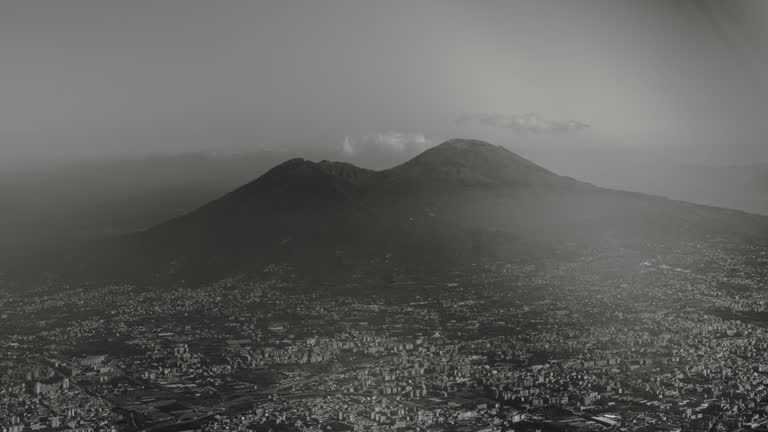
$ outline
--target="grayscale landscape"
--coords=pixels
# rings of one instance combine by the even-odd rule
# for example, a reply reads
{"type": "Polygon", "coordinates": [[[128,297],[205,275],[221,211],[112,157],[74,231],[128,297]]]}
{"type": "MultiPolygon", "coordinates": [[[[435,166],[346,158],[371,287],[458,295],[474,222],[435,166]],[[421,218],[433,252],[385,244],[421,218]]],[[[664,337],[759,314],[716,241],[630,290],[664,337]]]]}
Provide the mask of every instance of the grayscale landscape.
{"type": "Polygon", "coordinates": [[[768,85],[768,3],[758,0],[566,0],[394,0],[138,1],[0,0],[0,432],[195,432],[236,431],[283,432],[734,432],[768,429],[768,85]]]}

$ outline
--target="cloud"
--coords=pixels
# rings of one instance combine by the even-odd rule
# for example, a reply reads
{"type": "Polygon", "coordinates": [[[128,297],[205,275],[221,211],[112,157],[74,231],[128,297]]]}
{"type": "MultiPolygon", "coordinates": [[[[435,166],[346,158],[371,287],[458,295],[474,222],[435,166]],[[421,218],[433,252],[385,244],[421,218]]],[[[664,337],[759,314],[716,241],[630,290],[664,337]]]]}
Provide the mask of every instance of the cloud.
{"type": "Polygon", "coordinates": [[[340,147],[341,153],[346,156],[351,156],[363,153],[401,153],[420,152],[427,149],[433,145],[432,141],[426,137],[423,133],[406,133],[391,131],[390,132],[371,134],[356,139],[348,136],[344,138],[344,140],[340,147]]]}
{"type": "Polygon", "coordinates": [[[529,113],[520,115],[486,114],[467,114],[460,116],[457,120],[458,123],[474,123],[501,128],[510,129],[520,133],[533,134],[553,134],[562,133],[587,129],[589,125],[576,121],[565,121],[565,122],[546,120],[538,115],[529,113]]]}

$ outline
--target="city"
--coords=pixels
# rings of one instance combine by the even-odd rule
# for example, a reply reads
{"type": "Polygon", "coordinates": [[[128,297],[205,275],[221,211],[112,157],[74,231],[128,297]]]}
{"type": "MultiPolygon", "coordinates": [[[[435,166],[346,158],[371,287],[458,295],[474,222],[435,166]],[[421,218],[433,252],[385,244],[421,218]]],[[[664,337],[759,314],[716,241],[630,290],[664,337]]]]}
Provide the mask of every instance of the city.
{"type": "Polygon", "coordinates": [[[175,287],[144,289],[135,286],[75,287],[52,286],[33,293],[3,297],[0,415],[4,432],[61,429],[77,431],[360,430],[553,431],[557,430],[698,431],[756,429],[768,423],[768,349],[766,322],[768,250],[749,246],[736,254],[715,240],[651,257],[628,251],[592,254],[572,262],[489,263],[451,272],[451,279],[391,282],[387,296],[367,294],[360,276],[346,286],[300,286],[288,266],[267,267],[262,278],[236,277],[198,288],[175,287]]]}

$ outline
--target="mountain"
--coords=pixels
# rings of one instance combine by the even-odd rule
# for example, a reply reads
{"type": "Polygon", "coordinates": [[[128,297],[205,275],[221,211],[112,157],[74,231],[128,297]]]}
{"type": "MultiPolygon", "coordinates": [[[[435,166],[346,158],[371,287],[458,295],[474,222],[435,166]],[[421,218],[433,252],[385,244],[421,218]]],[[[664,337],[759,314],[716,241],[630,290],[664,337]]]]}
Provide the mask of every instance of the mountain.
{"type": "Polygon", "coordinates": [[[484,260],[514,260],[552,255],[568,244],[571,249],[618,248],[649,249],[717,237],[739,242],[764,241],[768,236],[768,218],[735,211],[690,204],[648,195],[604,189],[550,172],[502,147],[475,140],[453,139],[430,149],[399,166],[381,171],[366,170],[347,163],[293,159],[276,166],[255,180],[191,212],[125,239],[108,254],[100,253],[101,264],[88,263],[89,268],[108,268],[110,262],[116,270],[173,277],[196,278],[216,277],[239,272],[259,271],[269,264],[287,264],[309,275],[347,275],[362,269],[383,268],[405,271],[445,271],[446,266],[469,264],[484,260]]]}
{"type": "Polygon", "coordinates": [[[499,146],[495,146],[483,141],[454,139],[427,150],[410,161],[384,172],[393,176],[407,178],[417,182],[426,182],[441,186],[481,186],[521,188],[551,186],[565,186],[573,181],[559,176],[499,146]]]}

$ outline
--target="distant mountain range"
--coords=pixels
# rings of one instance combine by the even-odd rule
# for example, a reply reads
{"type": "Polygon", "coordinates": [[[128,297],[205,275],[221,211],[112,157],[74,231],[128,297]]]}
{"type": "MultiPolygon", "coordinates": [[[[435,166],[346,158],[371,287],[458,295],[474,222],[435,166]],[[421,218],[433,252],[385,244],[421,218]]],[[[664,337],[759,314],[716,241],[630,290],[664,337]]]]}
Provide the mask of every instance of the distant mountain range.
{"type": "Polygon", "coordinates": [[[287,264],[305,273],[318,275],[341,274],[378,267],[408,271],[443,271],[449,266],[466,265],[484,260],[503,261],[559,253],[565,244],[573,248],[625,247],[650,250],[667,245],[718,237],[736,242],[764,241],[768,236],[768,218],[735,211],[686,203],[655,196],[604,189],[550,172],[502,147],[479,141],[453,139],[430,149],[401,165],[378,172],[339,162],[314,162],[298,158],[279,164],[259,178],[187,214],[125,238],[82,267],[186,278],[204,278],[259,270],[270,264],[287,264]]]}

